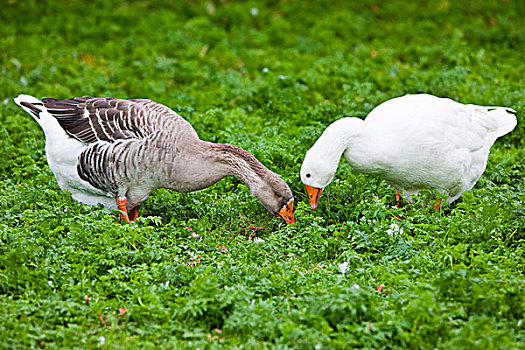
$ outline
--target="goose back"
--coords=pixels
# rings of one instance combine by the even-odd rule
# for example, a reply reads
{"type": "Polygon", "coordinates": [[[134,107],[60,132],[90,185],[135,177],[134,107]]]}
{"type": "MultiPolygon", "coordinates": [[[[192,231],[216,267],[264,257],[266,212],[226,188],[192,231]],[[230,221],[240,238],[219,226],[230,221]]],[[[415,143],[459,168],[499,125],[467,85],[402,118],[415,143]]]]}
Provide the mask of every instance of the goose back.
{"type": "MultiPolygon", "coordinates": [[[[86,96],[62,100],[51,98],[39,99],[24,97],[17,102],[32,114],[46,132],[46,145],[46,152],[50,166],[62,188],[70,190],[75,198],[83,197],[81,201],[90,204],[101,202],[108,206],[104,197],[124,196],[133,187],[133,198],[140,202],[145,199],[153,189],[157,188],[166,172],[159,164],[170,163],[172,169],[174,160],[188,145],[195,144],[199,139],[191,124],[168,107],[146,99],[135,99],[127,100],[111,98],[93,98],[86,96]],[[93,187],[102,192],[93,198],[86,198],[85,193],[93,193],[93,187]],[[74,148],[75,152],[64,152],[64,147],[74,148]],[[57,129],[63,130],[64,136],[56,137],[61,134],[57,129]]],[[[183,162],[180,158],[176,165],[183,162]]]]}
{"type": "Polygon", "coordinates": [[[48,98],[42,99],[43,105],[52,116],[56,118],[62,128],[71,136],[84,143],[93,143],[99,141],[113,142],[124,139],[141,139],[151,136],[155,131],[164,128],[166,124],[175,122],[179,129],[193,130],[190,124],[171,109],[165,106],[147,99],[133,99],[127,100],[111,98],[93,98],[85,96],[63,100],[48,98]]]}

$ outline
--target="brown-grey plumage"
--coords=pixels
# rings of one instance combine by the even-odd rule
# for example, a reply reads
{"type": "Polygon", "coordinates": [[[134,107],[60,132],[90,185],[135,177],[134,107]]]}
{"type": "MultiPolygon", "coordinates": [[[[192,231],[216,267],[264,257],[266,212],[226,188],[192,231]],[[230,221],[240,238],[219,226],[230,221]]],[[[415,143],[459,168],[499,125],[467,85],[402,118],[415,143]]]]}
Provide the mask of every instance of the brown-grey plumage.
{"type": "Polygon", "coordinates": [[[255,197],[273,214],[282,217],[288,222],[293,221],[292,205],[293,197],[289,188],[279,176],[269,170],[248,152],[230,144],[216,144],[200,140],[193,128],[188,122],[168,107],[149,100],[80,97],[63,100],[45,98],[41,100],[21,94],[15,101],[38,120],[46,135],[46,151],[49,163],[61,187],[70,191],[75,199],[88,204],[101,203],[108,207],[135,211],[154,189],[162,187],[181,192],[187,192],[209,187],[226,176],[236,176],[248,186],[255,197]],[[108,197],[117,198],[116,205],[108,197]]]}

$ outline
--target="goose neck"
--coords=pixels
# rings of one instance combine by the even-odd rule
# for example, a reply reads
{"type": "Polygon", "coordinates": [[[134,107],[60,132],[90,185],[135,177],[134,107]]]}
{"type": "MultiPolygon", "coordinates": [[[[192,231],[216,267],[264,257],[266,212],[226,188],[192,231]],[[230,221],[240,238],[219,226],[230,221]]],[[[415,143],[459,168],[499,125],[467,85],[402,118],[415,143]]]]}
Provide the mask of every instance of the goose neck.
{"type": "Polygon", "coordinates": [[[236,146],[228,144],[211,144],[216,155],[216,160],[224,166],[227,170],[226,176],[234,176],[241,181],[251,189],[252,189],[260,183],[264,174],[269,170],[261,164],[255,157],[248,152],[236,146]]]}
{"type": "Polygon", "coordinates": [[[363,125],[363,121],[358,118],[342,118],[328,126],[314,146],[324,150],[327,157],[336,159],[337,162],[345,150],[352,146],[356,138],[358,138],[362,131],[363,125]]]}

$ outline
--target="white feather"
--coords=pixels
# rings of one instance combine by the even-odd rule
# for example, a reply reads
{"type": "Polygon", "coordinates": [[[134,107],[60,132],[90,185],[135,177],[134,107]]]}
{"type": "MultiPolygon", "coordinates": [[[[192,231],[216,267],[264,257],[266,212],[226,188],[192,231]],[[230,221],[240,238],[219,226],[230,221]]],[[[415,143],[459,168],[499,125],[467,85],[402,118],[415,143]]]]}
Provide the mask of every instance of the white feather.
{"type": "Polygon", "coordinates": [[[77,140],[67,134],[59,124],[56,118],[51,115],[37,98],[27,95],[20,95],[13,100],[35,118],[44,132],[46,140],[46,155],[50,169],[54,174],[61,189],[69,191],[74,199],[80,202],[91,205],[102,204],[109,209],[116,209],[116,205],[114,197],[110,194],[99,190],[80,178],[77,172],[78,157],[82,151],[86,149],[88,145],[77,140]],[[30,109],[22,105],[21,102],[36,104],[41,110],[37,118],[30,109]]]}
{"type": "Polygon", "coordinates": [[[340,157],[343,152],[350,165],[361,172],[377,175],[393,185],[410,200],[410,196],[428,186],[448,195],[449,202],[456,200],[466,191],[471,189],[485,170],[490,149],[497,138],[513,130],[517,122],[512,109],[501,107],[488,107],[461,104],[450,99],[424,94],[417,94],[391,99],[381,104],[371,111],[364,121],[357,118],[344,118],[331,124],[307,153],[301,168],[301,180],[308,185],[322,189],[330,183],[336,170],[340,157]]]}

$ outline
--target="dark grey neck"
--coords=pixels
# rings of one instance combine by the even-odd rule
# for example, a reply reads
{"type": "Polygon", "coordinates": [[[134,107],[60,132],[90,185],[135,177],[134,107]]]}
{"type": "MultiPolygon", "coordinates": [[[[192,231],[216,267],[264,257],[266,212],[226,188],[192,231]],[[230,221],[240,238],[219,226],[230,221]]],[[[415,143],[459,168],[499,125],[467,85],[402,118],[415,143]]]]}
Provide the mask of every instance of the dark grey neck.
{"type": "Polygon", "coordinates": [[[223,164],[228,170],[228,175],[237,177],[238,179],[251,188],[256,184],[262,181],[269,170],[263,165],[250,153],[236,146],[229,144],[220,144],[208,143],[211,153],[216,155],[216,161],[223,164]]]}
{"type": "Polygon", "coordinates": [[[250,153],[232,145],[226,144],[216,144],[198,140],[193,140],[193,146],[186,151],[176,155],[175,159],[169,159],[165,158],[162,166],[160,170],[160,175],[158,181],[161,186],[180,192],[189,192],[205,188],[210,186],[227,176],[235,176],[251,189],[263,180],[264,176],[269,170],[265,167],[250,153]]]}

